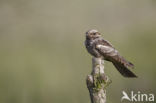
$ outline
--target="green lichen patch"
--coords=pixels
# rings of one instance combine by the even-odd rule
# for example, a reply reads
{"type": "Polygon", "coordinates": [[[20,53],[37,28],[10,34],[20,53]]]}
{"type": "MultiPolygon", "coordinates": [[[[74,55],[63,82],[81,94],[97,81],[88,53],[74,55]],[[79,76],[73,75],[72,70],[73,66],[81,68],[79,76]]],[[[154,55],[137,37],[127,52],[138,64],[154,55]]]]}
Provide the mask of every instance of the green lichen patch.
{"type": "Polygon", "coordinates": [[[97,91],[103,88],[105,89],[111,82],[111,80],[103,74],[98,74],[94,75],[94,86],[93,90],[97,91]]]}

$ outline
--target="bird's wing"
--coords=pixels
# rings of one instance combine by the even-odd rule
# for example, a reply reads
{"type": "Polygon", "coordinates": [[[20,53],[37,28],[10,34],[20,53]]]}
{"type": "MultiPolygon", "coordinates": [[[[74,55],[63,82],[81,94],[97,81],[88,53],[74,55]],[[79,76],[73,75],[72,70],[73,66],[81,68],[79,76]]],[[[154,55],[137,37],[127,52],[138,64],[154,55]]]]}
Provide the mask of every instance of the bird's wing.
{"type": "Polygon", "coordinates": [[[120,55],[118,52],[109,41],[102,39],[104,38],[100,38],[96,41],[95,45],[96,43],[96,48],[99,52],[101,54],[107,58],[104,58],[110,61],[118,61],[122,63],[123,64],[128,67],[132,67],[133,69],[134,65],[130,62],[129,62],[126,60],[121,56],[120,55]]]}
{"type": "Polygon", "coordinates": [[[108,41],[103,39],[104,38],[99,38],[98,40],[97,38],[95,42],[96,48],[102,55],[109,56],[113,56],[117,54],[117,49],[116,51],[112,44],[108,41]]]}
{"type": "Polygon", "coordinates": [[[103,45],[111,47],[113,47],[113,46],[109,41],[102,39],[104,38],[99,38],[97,41],[97,43],[103,45]]]}
{"type": "Polygon", "coordinates": [[[123,76],[128,77],[137,77],[134,73],[129,70],[129,69],[127,68],[132,67],[133,69],[134,65],[126,60],[121,56],[119,54],[117,50],[116,50],[112,47],[99,44],[97,46],[96,44],[96,49],[98,50],[101,55],[103,55],[104,59],[112,62],[116,68],[123,76]]]}
{"type": "Polygon", "coordinates": [[[99,44],[98,45],[97,43],[96,48],[102,55],[106,57],[106,59],[112,62],[112,61],[116,61],[122,63],[120,64],[124,64],[126,67],[130,67],[133,68],[134,66],[132,63],[124,59],[125,58],[121,56],[116,49],[112,47],[99,44]]]}
{"type": "Polygon", "coordinates": [[[119,53],[117,52],[119,51],[115,50],[116,49],[111,46],[101,44],[97,44],[96,47],[97,50],[103,55],[108,56],[106,57],[111,57],[117,55],[119,53]]]}

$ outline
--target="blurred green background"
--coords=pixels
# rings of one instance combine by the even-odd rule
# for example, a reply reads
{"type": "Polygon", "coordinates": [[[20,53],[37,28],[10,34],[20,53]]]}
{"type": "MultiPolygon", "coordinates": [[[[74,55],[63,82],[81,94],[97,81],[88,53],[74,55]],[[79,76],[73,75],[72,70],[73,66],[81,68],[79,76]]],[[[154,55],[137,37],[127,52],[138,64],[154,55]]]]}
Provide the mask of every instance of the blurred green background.
{"type": "Polygon", "coordinates": [[[0,103],[90,103],[89,93],[85,83],[86,76],[91,73],[91,57],[87,52],[84,46],[85,32],[89,29],[98,29],[105,39],[109,40],[116,48],[120,53],[123,56],[128,60],[135,64],[135,68],[133,71],[140,77],[136,79],[128,79],[121,76],[111,63],[105,62],[105,69],[107,74],[113,82],[107,89],[107,99],[108,103],[119,103],[122,95],[122,89],[127,92],[134,91],[141,91],[141,93],[156,93],[156,81],[155,83],[156,74],[156,4],[155,0],[63,0],[0,0],[0,103]]]}

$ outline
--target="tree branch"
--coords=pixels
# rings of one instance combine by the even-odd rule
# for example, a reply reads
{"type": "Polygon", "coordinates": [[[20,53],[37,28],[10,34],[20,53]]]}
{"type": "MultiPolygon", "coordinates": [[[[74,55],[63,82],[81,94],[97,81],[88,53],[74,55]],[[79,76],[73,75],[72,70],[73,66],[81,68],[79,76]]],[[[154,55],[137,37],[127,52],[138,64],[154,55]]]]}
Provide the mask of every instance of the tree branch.
{"type": "Polygon", "coordinates": [[[111,80],[105,75],[104,68],[104,60],[100,58],[97,58],[93,57],[92,60],[92,70],[91,75],[88,75],[86,81],[89,92],[90,93],[91,103],[106,103],[106,88],[111,82],[111,80]]]}

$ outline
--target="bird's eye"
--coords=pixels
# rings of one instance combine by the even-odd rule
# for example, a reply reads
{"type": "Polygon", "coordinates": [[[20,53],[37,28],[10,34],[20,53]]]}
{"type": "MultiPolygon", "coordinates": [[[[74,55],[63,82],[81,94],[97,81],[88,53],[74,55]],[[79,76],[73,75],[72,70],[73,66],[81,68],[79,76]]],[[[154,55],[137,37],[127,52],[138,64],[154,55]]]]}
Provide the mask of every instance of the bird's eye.
{"type": "Polygon", "coordinates": [[[93,33],[93,35],[96,35],[96,33],[93,33]]]}

